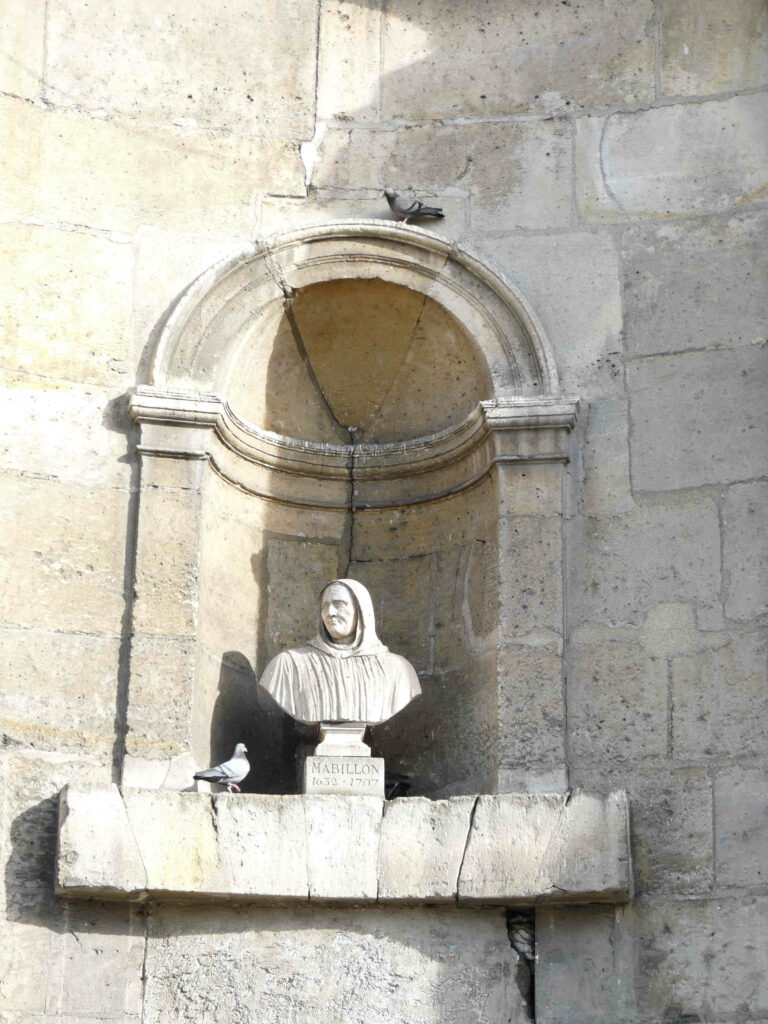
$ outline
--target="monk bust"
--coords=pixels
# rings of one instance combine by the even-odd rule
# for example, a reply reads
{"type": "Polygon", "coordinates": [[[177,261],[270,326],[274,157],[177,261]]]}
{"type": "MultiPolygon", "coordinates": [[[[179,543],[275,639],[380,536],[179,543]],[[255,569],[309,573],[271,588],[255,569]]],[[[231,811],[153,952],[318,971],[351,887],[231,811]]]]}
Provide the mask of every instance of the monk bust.
{"type": "Polygon", "coordinates": [[[356,580],[340,579],[327,584],[321,592],[317,635],[306,646],[282,652],[269,662],[259,683],[290,716],[304,723],[356,723],[362,726],[386,721],[402,709],[421,693],[418,677],[412,665],[403,657],[393,653],[381,643],[376,634],[373,605],[368,590],[356,580]]]}

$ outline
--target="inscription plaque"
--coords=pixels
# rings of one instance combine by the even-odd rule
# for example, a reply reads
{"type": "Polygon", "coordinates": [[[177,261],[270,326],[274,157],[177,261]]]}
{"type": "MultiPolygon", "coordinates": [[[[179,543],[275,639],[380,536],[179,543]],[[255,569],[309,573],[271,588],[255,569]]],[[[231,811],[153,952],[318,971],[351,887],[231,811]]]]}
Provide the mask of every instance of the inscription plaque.
{"type": "Polygon", "coordinates": [[[383,758],[334,756],[307,756],[304,767],[303,792],[316,794],[329,793],[355,794],[384,797],[384,785],[385,775],[383,758]]]}

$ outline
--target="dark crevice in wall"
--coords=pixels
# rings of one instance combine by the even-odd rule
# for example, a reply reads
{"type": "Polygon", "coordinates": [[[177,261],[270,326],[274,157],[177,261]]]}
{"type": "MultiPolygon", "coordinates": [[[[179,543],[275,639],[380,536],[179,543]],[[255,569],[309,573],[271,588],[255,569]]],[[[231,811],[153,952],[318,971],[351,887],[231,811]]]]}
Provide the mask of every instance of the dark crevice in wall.
{"type": "Polygon", "coordinates": [[[139,440],[139,429],[130,420],[126,395],[109,402],[105,414],[105,422],[109,420],[109,429],[124,432],[127,440],[128,454],[120,459],[130,464],[130,477],[123,577],[123,594],[124,606],[121,621],[114,723],[114,738],[112,756],[112,781],[119,784],[121,780],[127,730],[131,654],[133,634],[133,612],[137,538],[138,532],[140,467],[138,457],[135,450],[139,440]]]}
{"type": "Polygon", "coordinates": [[[353,557],[354,541],[355,490],[356,437],[358,428],[341,423],[335,414],[316,375],[304,343],[299,326],[293,313],[292,306],[295,293],[284,284],[284,314],[289,324],[298,353],[315,389],[334,424],[349,434],[350,457],[349,496],[348,504],[349,526],[342,544],[342,553],[346,548],[346,556],[340,555],[341,577],[347,577],[353,557]]]}
{"type": "Polygon", "coordinates": [[[356,482],[355,475],[358,446],[356,440],[358,428],[348,427],[351,449],[350,458],[349,501],[348,511],[349,515],[349,528],[347,532],[347,551],[346,564],[342,574],[344,578],[348,577],[351,564],[354,559],[355,506],[356,482]]]}
{"type": "Polygon", "coordinates": [[[141,982],[141,1024],[145,1021],[146,993],[148,977],[147,972],[147,964],[149,940],[149,935],[151,915],[151,909],[149,903],[144,903],[139,907],[138,912],[140,914],[143,924],[144,939],[140,980],[141,982]]]}
{"type": "Polygon", "coordinates": [[[521,996],[525,1003],[530,1021],[535,1023],[535,915],[533,910],[524,910],[509,908],[505,911],[507,932],[511,947],[519,957],[515,974],[515,981],[521,996]]]}

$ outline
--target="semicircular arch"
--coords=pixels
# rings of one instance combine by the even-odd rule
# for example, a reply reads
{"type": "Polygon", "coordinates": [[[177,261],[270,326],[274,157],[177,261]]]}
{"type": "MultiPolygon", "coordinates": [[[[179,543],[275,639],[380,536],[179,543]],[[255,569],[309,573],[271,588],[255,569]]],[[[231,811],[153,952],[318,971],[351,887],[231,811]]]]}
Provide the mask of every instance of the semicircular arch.
{"type": "Polygon", "coordinates": [[[216,264],[194,281],[178,300],[162,330],[151,361],[147,383],[165,389],[181,389],[227,396],[246,348],[260,328],[277,311],[290,306],[296,293],[315,284],[352,279],[377,279],[418,292],[445,309],[476,344],[486,363],[496,401],[516,395],[558,395],[559,383],[555,361],[537,316],[519,289],[480,258],[457,245],[422,230],[373,220],[344,222],[301,229],[255,244],[239,255],[216,264]]]}

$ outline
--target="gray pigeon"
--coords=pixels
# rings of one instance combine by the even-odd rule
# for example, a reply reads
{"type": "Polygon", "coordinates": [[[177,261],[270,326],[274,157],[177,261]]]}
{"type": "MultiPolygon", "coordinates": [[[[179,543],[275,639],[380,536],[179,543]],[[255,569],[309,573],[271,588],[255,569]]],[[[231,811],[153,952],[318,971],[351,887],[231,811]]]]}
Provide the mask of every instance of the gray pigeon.
{"type": "Polygon", "coordinates": [[[445,217],[441,208],[427,206],[418,199],[400,194],[391,188],[386,187],[384,193],[391,210],[406,224],[409,218],[427,216],[442,218],[445,217]]]}
{"type": "Polygon", "coordinates": [[[193,775],[193,779],[206,781],[226,786],[229,793],[235,791],[240,792],[238,784],[247,776],[250,770],[250,766],[246,757],[247,749],[243,743],[238,743],[235,748],[231,759],[215,767],[198,772],[193,775]]]}

